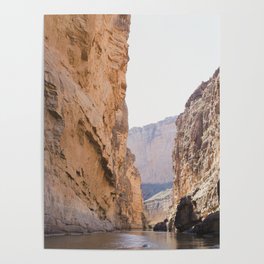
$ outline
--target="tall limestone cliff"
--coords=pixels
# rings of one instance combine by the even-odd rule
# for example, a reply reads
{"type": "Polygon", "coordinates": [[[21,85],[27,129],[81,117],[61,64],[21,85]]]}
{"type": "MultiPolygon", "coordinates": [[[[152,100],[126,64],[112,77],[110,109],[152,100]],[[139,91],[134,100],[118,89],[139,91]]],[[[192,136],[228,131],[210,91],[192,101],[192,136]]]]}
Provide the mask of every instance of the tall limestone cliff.
{"type": "Polygon", "coordinates": [[[127,148],[128,123],[127,118],[127,109],[125,101],[126,85],[125,75],[129,58],[127,40],[129,35],[130,15],[50,15],[45,17],[45,59],[44,92],[45,96],[44,111],[44,177],[44,187],[45,233],[107,231],[126,228],[142,228],[142,198],[140,186],[140,177],[133,164],[133,158],[127,148]]]}
{"type": "Polygon", "coordinates": [[[136,156],[136,161],[135,163],[141,175],[142,179],[142,183],[165,183],[173,181],[173,169],[171,153],[172,153],[173,147],[174,137],[175,139],[176,128],[175,124],[176,116],[170,117],[156,123],[150,124],[143,127],[135,127],[129,130],[128,145],[131,150],[136,156]]]}
{"type": "Polygon", "coordinates": [[[185,111],[178,117],[176,122],[177,130],[173,154],[175,177],[173,191],[173,202],[176,213],[176,217],[171,220],[175,222],[176,228],[181,231],[186,230],[200,222],[209,215],[214,213],[213,220],[215,225],[219,227],[219,215],[217,216],[219,208],[219,178],[220,146],[220,91],[219,68],[208,81],[201,84],[190,97],[185,106],[185,111]]]}
{"type": "Polygon", "coordinates": [[[150,225],[165,219],[171,202],[171,198],[173,175],[172,153],[174,140],[176,132],[176,128],[175,121],[177,117],[173,116],[152,124],[141,127],[135,127],[129,130],[128,141],[128,146],[135,155],[136,159],[135,163],[139,171],[142,178],[142,188],[144,200],[144,210],[147,222],[150,225]]]}

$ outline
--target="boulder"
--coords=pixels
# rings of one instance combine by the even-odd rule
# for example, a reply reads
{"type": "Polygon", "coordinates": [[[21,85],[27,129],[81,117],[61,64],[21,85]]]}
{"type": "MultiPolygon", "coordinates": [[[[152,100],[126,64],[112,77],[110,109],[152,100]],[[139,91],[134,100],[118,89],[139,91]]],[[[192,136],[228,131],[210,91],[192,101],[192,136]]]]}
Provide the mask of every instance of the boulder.
{"type": "Polygon", "coordinates": [[[186,196],[182,198],[181,199],[179,205],[178,203],[174,224],[177,229],[181,232],[188,230],[201,221],[201,217],[199,215],[196,211],[196,206],[195,201],[192,200],[191,196],[186,196]]]}
{"type": "Polygon", "coordinates": [[[219,234],[219,211],[218,211],[208,215],[202,222],[197,224],[193,229],[193,232],[199,235],[208,234],[219,234]]]}
{"type": "Polygon", "coordinates": [[[167,224],[168,220],[166,219],[162,222],[160,222],[155,225],[153,229],[153,231],[161,231],[166,232],[167,230],[167,224]]]}

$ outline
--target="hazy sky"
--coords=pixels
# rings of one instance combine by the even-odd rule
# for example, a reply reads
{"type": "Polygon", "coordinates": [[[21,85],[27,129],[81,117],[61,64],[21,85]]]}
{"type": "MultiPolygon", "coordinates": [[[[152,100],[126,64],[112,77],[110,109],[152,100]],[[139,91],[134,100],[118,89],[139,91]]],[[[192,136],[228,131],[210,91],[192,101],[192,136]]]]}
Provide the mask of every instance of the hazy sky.
{"type": "Polygon", "coordinates": [[[129,127],[141,126],[164,119],[165,117],[181,113],[188,98],[201,82],[209,79],[220,64],[220,24],[219,17],[207,16],[187,16],[143,15],[132,15],[129,40],[129,52],[130,60],[128,64],[127,79],[127,92],[126,99],[128,107],[129,117],[129,127]]]}

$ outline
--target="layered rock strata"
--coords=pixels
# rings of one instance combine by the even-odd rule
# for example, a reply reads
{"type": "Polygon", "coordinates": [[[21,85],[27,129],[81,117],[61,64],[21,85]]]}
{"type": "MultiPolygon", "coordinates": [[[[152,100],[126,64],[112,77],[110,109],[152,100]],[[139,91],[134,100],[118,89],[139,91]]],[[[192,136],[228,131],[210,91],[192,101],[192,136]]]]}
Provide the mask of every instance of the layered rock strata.
{"type": "Polygon", "coordinates": [[[162,184],[173,181],[173,170],[172,159],[171,155],[173,150],[173,144],[175,136],[176,130],[175,121],[177,117],[173,116],[174,117],[169,117],[156,123],[150,124],[143,127],[134,127],[129,130],[128,142],[128,146],[135,155],[136,156],[136,160],[135,164],[139,171],[142,179],[142,183],[146,184],[147,183],[162,184]]]}
{"type": "Polygon", "coordinates": [[[187,230],[204,219],[209,215],[219,210],[219,178],[220,146],[220,91],[219,68],[208,81],[201,84],[190,97],[185,106],[185,110],[182,114],[178,116],[176,123],[177,131],[175,142],[175,147],[173,153],[173,161],[175,176],[173,190],[173,202],[176,213],[169,225],[171,229],[173,222],[177,229],[181,231],[187,230]]]}
{"type": "Polygon", "coordinates": [[[108,231],[116,229],[142,227],[142,214],[143,210],[139,176],[133,164],[133,158],[126,147],[128,130],[127,109],[125,101],[126,85],[125,75],[129,58],[127,41],[129,33],[130,15],[52,15],[45,17],[45,61],[44,90],[45,94],[44,113],[44,159],[44,187],[45,233],[108,231]]]}
{"type": "Polygon", "coordinates": [[[142,188],[144,200],[144,210],[148,226],[152,226],[158,222],[162,221],[166,218],[169,207],[171,204],[171,198],[173,174],[172,154],[173,148],[173,144],[176,132],[176,127],[175,123],[177,116],[172,116],[158,122],[141,127],[135,127],[129,130],[128,141],[128,146],[135,155],[136,159],[135,163],[139,171],[142,178],[142,188]]]}
{"type": "Polygon", "coordinates": [[[125,169],[125,173],[126,177],[121,177],[118,185],[118,189],[120,193],[117,202],[119,203],[121,210],[120,214],[124,223],[127,223],[127,228],[138,229],[145,227],[145,217],[143,213],[142,192],[140,187],[141,185],[141,178],[139,173],[137,169],[134,165],[135,160],[135,156],[131,153],[130,149],[127,149],[126,158],[125,169]]]}
{"type": "Polygon", "coordinates": [[[160,192],[156,194],[150,198],[144,201],[144,209],[145,215],[148,221],[148,224],[152,226],[158,222],[162,222],[167,217],[168,211],[172,203],[172,189],[167,189],[167,190],[160,192]]]}

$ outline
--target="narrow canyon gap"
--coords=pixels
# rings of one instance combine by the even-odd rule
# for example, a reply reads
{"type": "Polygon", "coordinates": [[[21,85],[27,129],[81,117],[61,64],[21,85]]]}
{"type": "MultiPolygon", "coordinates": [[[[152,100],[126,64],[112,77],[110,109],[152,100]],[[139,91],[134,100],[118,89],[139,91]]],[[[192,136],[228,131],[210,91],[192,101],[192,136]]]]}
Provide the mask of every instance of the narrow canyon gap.
{"type": "MultiPolygon", "coordinates": [[[[210,242],[209,247],[219,246],[219,209],[220,111],[220,74],[218,68],[208,81],[203,82],[191,95],[186,103],[183,113],[168,117],[154,124],[148,124],[141,128],[133,128],[128,132],[128,112],[125,99],[127,89],[126,75],[129,58],[128,53],[128,41],[130,26],[130,15],[45,15],[44,50],[45,59],[44,68],[44,134],[45,138],[44,143],[44,230],[47,235],[97,232],[151,228],[155,231],[176,231],[176,235],[170,234],[171,242],[161,246],[155,235],[140,231],[135,237],[132,233],[113,235],[123,247],[122,237],[134,238],[137,244],[139,236],[142,240],[155,238],[155,243],[148,241],[151,248],[181,248],[180,243],[182,238],[177,238],[177,234],[184,233],[204,235],[213,234],[218,238],[210,242]]],[[[189,244],[194,248],[200,246],[195,244],[197,237],[189,244]]],[[[135,248],[145,246],[132,243],[135,248]]],[[[108,246],[115,247],[111,240],[108,246]]]]}
{"type": "Polygon", "coordinates": [[[133,127],[129,132],[128,145],[136,156],[136,164],[142,177],[142,185],[144,201],[144,211],[148,227],[156,231],[172,231],[202,234],[213,234],[219,236],[219,218],[220,182],[219,178],[220,170],[220,73],[218,68],[208,81],[203,81],[186,102],[184,112],[176,116],[167,118],[154,124],[149,124],[143,127],[133,127]],[[168,185],[172,180],[174,184],[168,185]]]}

